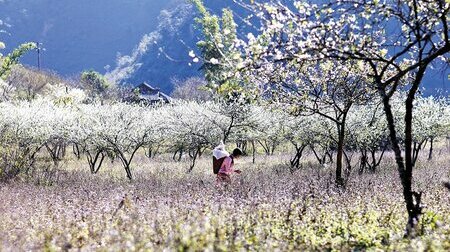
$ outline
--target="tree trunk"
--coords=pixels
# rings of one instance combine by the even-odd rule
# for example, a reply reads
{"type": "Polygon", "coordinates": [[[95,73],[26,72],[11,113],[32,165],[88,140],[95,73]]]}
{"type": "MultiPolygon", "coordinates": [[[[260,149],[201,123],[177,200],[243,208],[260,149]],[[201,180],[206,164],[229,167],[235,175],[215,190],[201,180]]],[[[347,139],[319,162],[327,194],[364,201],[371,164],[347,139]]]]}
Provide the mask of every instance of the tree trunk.
{"type": "Polygon", "coordinates": [[[103,152],[102,152],[100,160],[97,167],[94,172],[96,174],[98,173],[100,168],[101,168],[103,162],[106,156],[103,152]]]}
{"type": "Polygon", "coordinates": [[[370,166],[372,172],[375,173],[380,164],[385,152],[385,149],[382,150],[380,155],[378,159],[377,160],[375,153],[376,155],[376,151],[375,149],[371,150],[372,162],[372,164],[370,166]]]}
{"type": "Polygon", "coordinates": [[[352,166],[351,164],[352,158],[353,155],[349,156],[345,151],[343,153],[345,158],[346,164],[346,171],[345,175],[346,175],[344,182],[344,185],[346,185],[348,181],[351,174],[352,166]]]}
{"type": "Polygon", "coordinates": [[[304,150],[306,146],[307,145],[303,145],[299,146],[296,144],[294,144],[295,150],[296,152],[294,156],[290,161],[291,167],[291,169],[295,170],[299,169],[300,165],[300,161],[304,150]]]}
{"type": "Polygon", "coordinates": [[[176,161],[176,156],[178,152],[178,150],[175,150],[175,151],[172,157],[173,160],[176,161]]]}
{"type": "Polygon", "coordinates": [[[274,141],[272,145],[271,154],[269,155],[274,155],[275,150],[277,146],[277,145],[274,141]]]}
{"type": "Polygon", "coordinates": [[[417,224],[422,213],[421,200],[421,193],[417,193],[412,190],[412,180],[414,163],[412,152],[412,121],[413,103],[415,92],[410,91],[407,98],[406,102],[405,125],[405,169],[403,173],[403,176],[401,175],[403,181],[404,193],[408,214],[408,224],[406,230],[408,236],[415,236],[415,228],[417,224]]]}
{"type": "Polygon", "coordinates": [[[414,167],[418,158],[419,153],[423,146],[424,142],[416,143],[418,142],[414,141],[412,151],[412,166],[414,167]]]}
{"type": "Polygon", "coordinates": [[[428,160],[432,160],[433,156],[433,145],[434,139],[432,136],[430,139],[430,148],[428,158],[428,160]]]}
{"type": "Polygon", "coordinates": [[[315,149],[313,145],[310,145],[310,147],[314,155],[318,161],[320,165],[324,164],[323,159],[320,158],[315,149]]]}
{"type": "Polygon", "coordinates": [[[234,121],[235,119],[232,115],[231,120],[231,121],[229,125],[223,135],[223,139],[222,139],[224,144],[226,144],[227,141],[232,129],[234,126],[234,121]]]}
{"type": "Polygon", "coordinates": [[[268,156],[270,155],[270,147],[266,140],[263,140],[265,141],[258,140],[258,142],[264,150],[264,151],[267,157],[268,156]]]}
{"type": "Polygon", "coordinates": [[[376,172],[377,164],[376,166],[377,162],[376,155],[376,151],[377,150],[373,149],[371,151],[371,159],[372,159],[370,167],[371,172],[374,173],[376,172]]]}
{"type": "Polygon", "coordinates": [[[245,140],[240,140],[236,141],[236,144],[237,148],[240,148],[244,154],[245,155],[247,155],[247,141],[245,140]]]}
{"type": "Polygon", "coordinates": [[[178,159],[177,161],[180,162],[182,158],[183,154],[183,149],[180,149],[178,159]]]}
{"type": "MultiPolygon", "coordinates": [[[[421,73],[420,69],[419,72],[411,91],[409,92],[407,102],[406,100],[405,127],[405,159],[404,161],[397,137],[395,122],[390,103],[390,98],[386,93],[384,87],[379,86],[379,90],[382,99],[389,130],[389,133],[396,162],[403,189],[403,194],[408,214],[408,223],[406,229],[406,236],[414,236],[415,234],[414,230],[422,212],[421,201],[421,193],[412,192],[412,171],[413,167],[412,158],[412,117],[413,103],[415,92],[414,87],[416,91],[418,87],[417,83],[420,83],[419,77],[423,75],[424,69],[421,73]]],[[[382,82],[378,80],[380,86],[382,82]]]]}
{"type": "Polygon", "coordinates": [[[132,180],[132,175],[130,167],[130,164],[129,163],[124,166],[127,176],[128,179],[131,180],[132,180]]]}
{"type": "Polygon", "coordinates": [[[241,150],[242,148],[243,153],[247,153],[248,151],[248,142],[246,141],[245,140],[242,144],[241,150]]]}
{"type": "Polygon", "coordinates": [[[133,159],[136,153],[141,147],[143,145],[139,145],[135,147],[135,148],[131,153],[131,154],[128,159],[123,152],[117,149],[116,148],[116,152],[118,155],[120,160],[121,160],[127,175],[127,179],[132,180],[132,175],[130,166],[133,159]]]}
{"type": "Polygon", "coordinates": [[[367,154],[367,150],[361,150],[360,165],[359,169],[359,173],[361,176],[364,172],[364,171],[366,168],[368,161],[367,154]]]}
{"type": "Polygon", "coordinates": [[[153,156],[153,148],[150,146],[149,145],[146,155],[148,158],[152,158],[153,156]]]}
{"type": "Polygon", "coordinates": [[[58,146],[58,150],[57,155],[59,160],[63,160],[65,158],[66,154],[66,144],[64,143],[60,143],[58,146]]]}
{"type": "Polygon", "coordinates": [[[255,164],[255,153],[256,155],[255,141],[253,140],[251,141],[252,147],[252,163],[255,164]]]}
{"type": "Polygon", "coordinates": [[[90,168],[91,174],[95,174],[98,173],[99,169],[100,169],[106,155],[102,152],[104,151],[97,151],[95,155],[93,157],[89,151],[86,151],[86,155],[90,168]],[[99,159],[100,157],[100,161],[99,159]]]}
{"type": "Polygon", "coordinates": [[[342,186],[344,181],[342,176],[343,156],[344,149],[345,133],[345,115],[342,121],[342,122],[337,124],[338,132],[338,142],[336,160],[336,181],[335,181],[338,186],[342,186]]]}
{"type": "Polygon", "coordinates": [[[62,143],[54,143],[56,144],[49,143],[51,144],[46,143],[45,146],[54,164],[54,165],[58,165],[59,161],[63,160],[62,159],[62,143]]]}
{"type": "Polygon", "coordinates": [[[188,173],[192,172],[192,171],[195,166],[197,157],[198,157],[199,152],[199,148],[197,148],[193,150],[192,159],[192,161],[189,168],[188,173]]]}
{"type": "Polygon", "coordinates": [[[73,152],[76,157],[78,160],[81,159],[81,152],[80,152],[78,144],[74,143],[76,144],[73,144],[73,152]]]}
{"type": "Polygon", "coordinates": [[[323,158],[323,161],[324,165],[327,161],[326,162],[326,157],[328,156],[330,164],[331,163],[333,162],[333,153],[332,153],[333,151],[329,149],[327,150],[326,151],[323,158]]]}

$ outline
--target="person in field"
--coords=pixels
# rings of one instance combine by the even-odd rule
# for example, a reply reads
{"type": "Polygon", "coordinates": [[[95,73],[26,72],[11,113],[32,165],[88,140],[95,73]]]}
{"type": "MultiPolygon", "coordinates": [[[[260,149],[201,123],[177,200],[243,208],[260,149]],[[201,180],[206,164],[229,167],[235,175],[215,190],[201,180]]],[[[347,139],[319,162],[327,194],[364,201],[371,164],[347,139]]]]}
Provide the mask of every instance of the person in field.
{"type": "Polygon", "coordinates": [[[214,149],[213,154],[213,169],[215,174],[217,174],[217,182],[223,182],[230,183],[231,179],[230,175],[234,173],[240,174],[242,172],[239,170],[234,170],[234,160],[239,158],[243,155],[242,151],[238,148],[234,149],[231,155],[226,152],[223,143],[214,149]]]}

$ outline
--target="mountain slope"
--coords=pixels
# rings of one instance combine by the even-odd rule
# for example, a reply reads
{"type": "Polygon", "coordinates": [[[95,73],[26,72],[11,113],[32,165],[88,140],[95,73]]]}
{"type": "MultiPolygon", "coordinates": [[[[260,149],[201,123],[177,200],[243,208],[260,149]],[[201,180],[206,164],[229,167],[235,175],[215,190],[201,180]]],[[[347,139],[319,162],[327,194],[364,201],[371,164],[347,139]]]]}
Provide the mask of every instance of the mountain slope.
{"type": "MultiPolygon", "coordinates": [[[[143,36],[142,40],[130,55],[118,57],[116,67],[106,74],[108,78],[118,82],[135,84],[145,81],[159,87],[165,92],[169,92],[173,89],[172,80],[174,78],[182,79],[184,78],[201,75],[199,64],[194,64],[188,54],[189,50],[196,50],[196,43],[200,37],[199,31],[195,27],[195,19],[196,11],[192,5],[183,0],[175,1],[166,9],[161,11],[158,19],[159,24],[156,30],[143,36]]],[[[205,1],[208,8],[215,13],[220,13],[222,8],[233,6],[232,1],[216,1],[211,0],[205,1]]],[[[245,29],[244,24],[240,28],[245,29]]]]}
{"type": "MultiPolygon", "coordinates": [[[[104,67],[114,63],[117,52],[128,53],[140,39],[143,34],[155,29],[157,25],[157,17],[161,9],[168,5],[167,1],[135,0],[79,0],[75,1],[69,0],[2,0],[0,4],[0,18],[9,25],[2,27],[9,33],[0,33],[0,39],[6,42],[8,50],[25,41],[36,41],[41,42],[46,50],[42,55],[42,65],[46,68],[54,70],[63,75],[72,75],[86,69],[94,69],[104,73],[104,67]]],[[[36,66],[36,54],[31,54],[25,58],[25,63],[36,66]]]]}
{"type": "Polygon", "coordinates": [[[190,64],[190,59],[187,52],[192,48],[196,36],[196,32],[193,26],[194,11],[191,5],[183,3],[174,3],[171,8],[161,11],[158,20],[159,26],[152,32],[144,35],[140,42],[134,49],[130,55],[121,56],[117,58],[116,67],[107,72],[106,76],[111,79],[117,82],[135,84],[140,83],[145,81],[159,87],[166,92],[170,92],[172,89],[171,78],[184,78],[190,76],[198,75],[197,67],[190,64]]]}
{"type": "MultiPolygon", "coordinates": [[[[38,41],[43,43],[42,64],[44,68],[51,69],[65,76],[73,76],[86,69],[93,69],[106,74],[108,78],[133,85],[145,81],[169,93],[173,88],[171,82],[172,78],[184,78],[200,75],[199,64],[192,64],[188,52],[196,47],[196,42],[199,38],[199,34],[194,27],[195,9],[184,0],[77,0],[0,0],[0,19],[7,25],[0,26],[0,41],[5,41],[9,50],[26,41],[38,41]],[[1,32],[3,28],[6,32],[1,32]]],[[[424,82],[427,94],[434,94],[438,88],[450,92],[450,83],[447,79],[450,69],[443,71],[429,70],[424,82]]],[[[238,13],[237,18],[242,34],[246,34],[249,28],[238,17],[244,16],[242,8],[238,7],[230,0],[206,0],[205,5],[217,14],[223,7],[229,7],[238,13]]],[[[36,53],[31,53],[25,57],[24,62],[33,66],[37,65],[36,53]]]]}

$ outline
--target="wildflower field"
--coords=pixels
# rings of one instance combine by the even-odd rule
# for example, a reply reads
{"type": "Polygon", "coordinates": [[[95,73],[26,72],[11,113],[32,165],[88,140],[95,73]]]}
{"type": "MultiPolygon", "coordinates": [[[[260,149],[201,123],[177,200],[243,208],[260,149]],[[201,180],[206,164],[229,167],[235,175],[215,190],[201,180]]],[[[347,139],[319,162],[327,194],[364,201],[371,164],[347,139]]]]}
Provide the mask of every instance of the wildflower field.
{"type": "Polygon", "coordinates": [[[351,174],[345,188],[337,188],[331,175],[334,169],[316,165],[307,161],[302,169],[291,172],[284,155],[258,156],[255,165],[247,156],[235,164],[243,170],[243,174],[234,176],[231,186],[218,185],[212,172],[209,156],[200,159],[198,166],[190,173],[186,173],[186,163],[172,161],[171,157],[161,155],[150,161],[145,155],[137,155],[135,169],[135,179],[130,181],[123,176],[123,169],[119,163],[109,163],[97,175],[92,175],[85,163],[70,158],[60,164],[58,168],[39,172],[40,176],[24,177],[0,185],[0,233],[1,251],[35,250],[56,251],[96,250],[103,251],[193,251],[206,250],[210,251],[343,250],[372,250],[445,251],[450,249],[450,193],[443,185],[443,181],[449,177],[450,158],[446,149],[439,149],[433,161],[420,160],[415,171],[415,189],[427,191],[423,198],[426,208],[418,226],[416,239],[403,239],[406,215],[401,197],[402,190],[392,157],[386,157],[377,173],[351,174]]]}
{"type": "MultiPolygon", "coordinates": [[[[77,27],[53,20],[31,19],[37,8],[52,10],[53,0],[16,9],[28,18],[22,22],[12,20],[3,5],[14,6],[13,1],[0,0],[0,251],[450,251],[450,25],[450,0],[320,0],[285,1],[265,0],[238,0],[228,1],[176,0],[166,1],[170,6],[160,12],[156,31],[147,31],[129,56],[117,52],[116,67],[104,62],[85,62],[90,48],[97,52],[89,56],[103,60],[102,50],[123,40],[132,40],[132,28],[120,14],[103,20],[99,14],[112,10],[110,1],[105,1],[105,9],[93,6],[84,12],[86,20],[77,27]],[[18,32],[34,42],[6,43],[3,36],[11,36],[19,23],[29,24],[43,22],[42,34],[33,38],[33,32],[18,32]],[[95,22],[113,28],[115,34],[104,44],[94,44],[95,39],[85,31],[96,27],[95,22]],[[54,30],[63,31],[65,38],[75,38],[58,50],[50,41],[41,40],[54,30]],[[74,66],[82,59],[84,72],[52,72],[52,66],[74,66]],[[37,54],[37,69],[20,61],[24,54],[37,54]],[[60,54],[59,62],[40,64],[47,51],[60,54]],[[69,62],[62,57],[77,46],[83,50],[69,62]],[[126,27],[128,36],[120,36],[120,27],[126,27]],[[108,20],[121,20],[119,28],[108,20]],[[89,46],[82,46],[83,37],[89,40],[89,46]]],[[[142,11],[145,7],[138,1],[126,1],[142,11]]],[[[63,16],[71,23],[79,19],[63,16]]],[[[59,12],[59,7],[48,13],[59,12]]]]}

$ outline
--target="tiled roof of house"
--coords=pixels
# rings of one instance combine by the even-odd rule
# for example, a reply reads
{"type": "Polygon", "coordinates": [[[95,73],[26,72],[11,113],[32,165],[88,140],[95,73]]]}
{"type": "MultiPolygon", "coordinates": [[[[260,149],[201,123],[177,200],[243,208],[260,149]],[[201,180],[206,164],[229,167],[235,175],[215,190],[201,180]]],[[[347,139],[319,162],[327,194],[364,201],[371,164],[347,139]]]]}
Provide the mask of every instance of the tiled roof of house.
{"type": "Polygon", "coordinates": [[[163,101],[167,103],[170,103],[172,99],[171,97],[162,92],[160,92],[158,88],[153,87],[149,84],[145,82],[142,83],[135,88],[139,90],[139,97],[141,100],[145,100],[149,102],[158,102],[163,101]]]}

